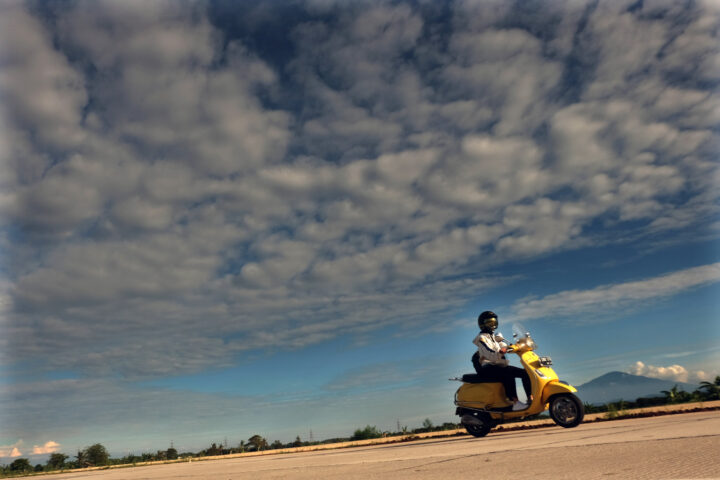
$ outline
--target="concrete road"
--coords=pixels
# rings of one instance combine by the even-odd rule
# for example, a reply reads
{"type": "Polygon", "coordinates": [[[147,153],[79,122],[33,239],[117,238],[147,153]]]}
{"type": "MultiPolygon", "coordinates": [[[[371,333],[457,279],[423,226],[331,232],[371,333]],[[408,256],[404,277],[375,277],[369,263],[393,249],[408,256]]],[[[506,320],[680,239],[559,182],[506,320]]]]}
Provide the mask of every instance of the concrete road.
{"type": "Polygon", "coordinates": [[[554,427],[533,430],[492,433],[479,440],[468,436],[425,440],[405,443],[299,453],[272,455],[63,474],[49,478],[66,479],[117,480],[216,479],[226,480],[305,479],[383,479],[402,480],[487,478],[498,479],[679,479],[720,478],[720,412],[715,411],[585,424],[573,429],[554,427]]]}

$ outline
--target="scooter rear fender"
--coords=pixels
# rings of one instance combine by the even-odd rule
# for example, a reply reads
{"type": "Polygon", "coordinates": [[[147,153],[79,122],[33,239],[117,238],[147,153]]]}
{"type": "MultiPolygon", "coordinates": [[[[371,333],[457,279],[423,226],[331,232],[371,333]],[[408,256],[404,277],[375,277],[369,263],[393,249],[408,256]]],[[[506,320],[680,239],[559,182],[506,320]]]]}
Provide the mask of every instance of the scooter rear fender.
{"type": "Polygon", "coordinates": [[[559,380],[554,380],[545,385],[543,389],[542,400],[543,403],[547,403],[550,397],[556,394],[565,393],[572,393],[577,392],[576,388],[559,380]]]}

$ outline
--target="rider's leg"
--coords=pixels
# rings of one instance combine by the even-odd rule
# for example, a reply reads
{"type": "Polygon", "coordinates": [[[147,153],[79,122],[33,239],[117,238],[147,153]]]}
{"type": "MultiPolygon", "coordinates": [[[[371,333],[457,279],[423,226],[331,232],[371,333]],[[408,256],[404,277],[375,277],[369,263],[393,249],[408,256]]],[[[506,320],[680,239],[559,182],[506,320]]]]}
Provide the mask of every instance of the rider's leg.
{"type": "Polygon", "coordinates": [[[529,401],[533,399],[532,391],[532,387],[530,378],[527,372],[523,368],[522,371],[521,377],[522,381],[524,390],[529,401]]]}
{"type": "Polygon", "coordinates": [[[526,397],[529,401],[532,397],[532,388],[530,379],[528,374],[526,370],[524,369],[512,366],[507,367],[512,373],[514,378],[520,378],[522,382],[524,390],[526,394],[526,397]]]}
{"type": "Polygon", "coordinates": [[[505,371],[505,376],[511,380],[512,384],[512,390],[514,392],[514,398],[509,396],[514,403],[513,407],[513,411],[526,409],[533,399],[529,377],[524,369],[512,366],[508,366],[503,368],[505,371]],[[515,378],[521,378],[523,381],[523,386],[526,394],[527,404],[519,401],[517,397],[515,382],[515,378]]]}

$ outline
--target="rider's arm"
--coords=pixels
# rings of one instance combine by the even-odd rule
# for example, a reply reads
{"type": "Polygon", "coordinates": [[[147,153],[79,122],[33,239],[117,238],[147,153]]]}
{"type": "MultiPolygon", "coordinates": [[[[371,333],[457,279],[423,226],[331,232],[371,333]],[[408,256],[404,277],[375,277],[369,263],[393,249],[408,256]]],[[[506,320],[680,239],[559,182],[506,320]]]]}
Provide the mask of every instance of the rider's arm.
{"type": "Polygon", "coordinates": [[[476,337],[477,341],[478,349],[481,359],[487,360],[489,363],[506,366],[508,362],[505,358],[501,346],[486,334],[484,335],[480,335],[476,337]]]}

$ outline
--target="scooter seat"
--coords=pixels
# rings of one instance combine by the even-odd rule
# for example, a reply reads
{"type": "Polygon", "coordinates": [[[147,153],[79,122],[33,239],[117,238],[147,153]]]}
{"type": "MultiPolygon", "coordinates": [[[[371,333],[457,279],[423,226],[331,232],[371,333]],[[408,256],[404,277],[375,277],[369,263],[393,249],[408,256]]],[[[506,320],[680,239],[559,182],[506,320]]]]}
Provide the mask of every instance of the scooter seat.
{"type": "Polygon", "coordinates": [[[480,383],[500,383],[495,380],[488,380],[477,374],[464,374],[462,377],[462,381],[465,383],[477,384],[480,383]]]}

